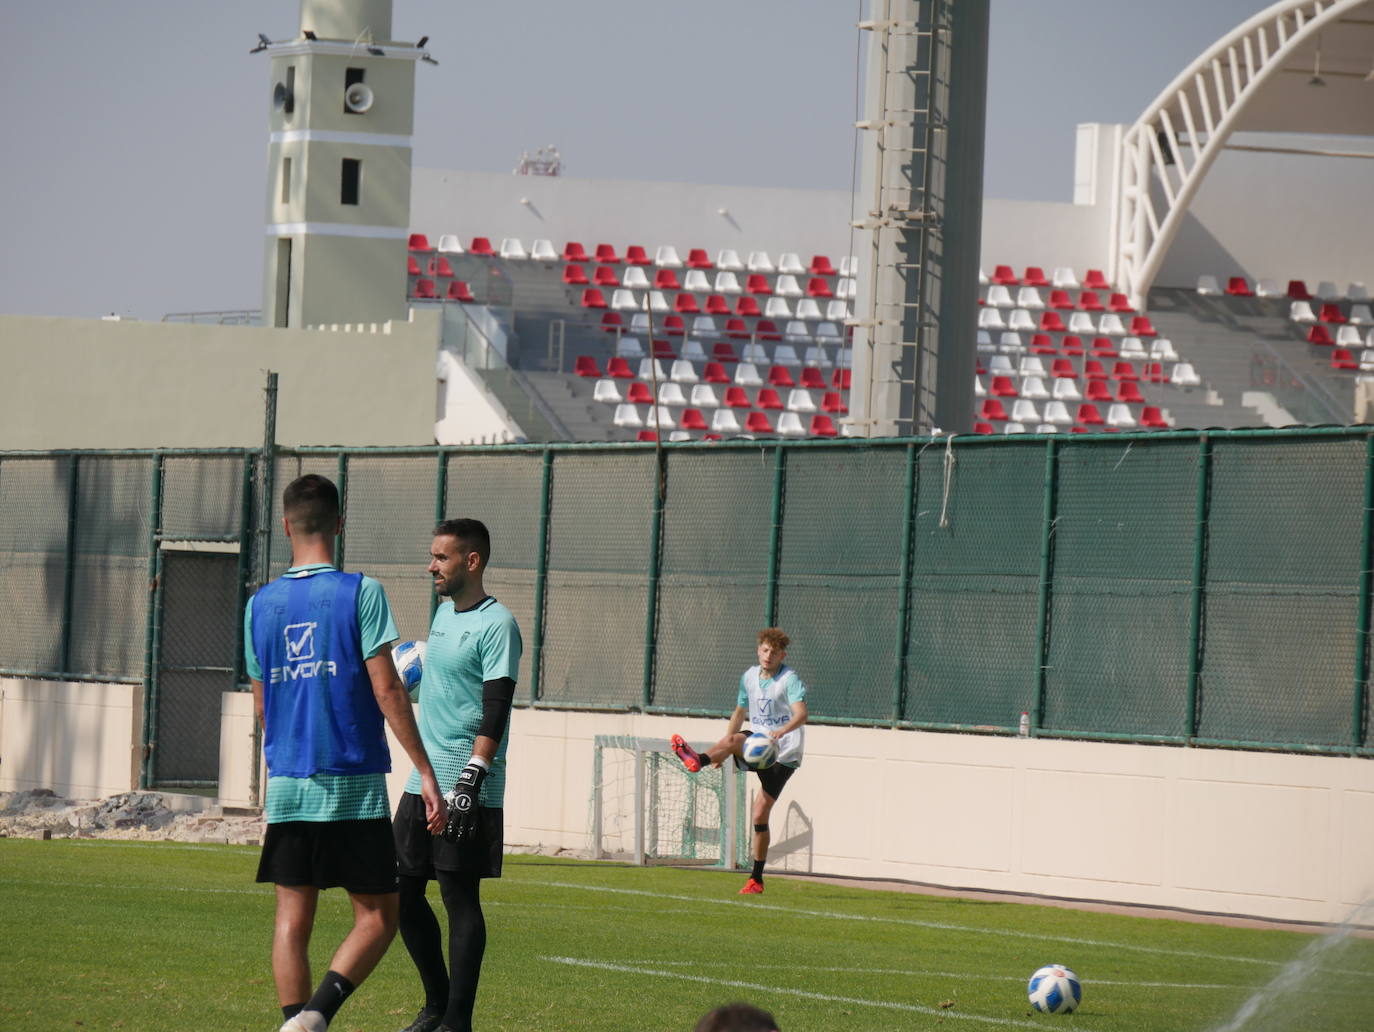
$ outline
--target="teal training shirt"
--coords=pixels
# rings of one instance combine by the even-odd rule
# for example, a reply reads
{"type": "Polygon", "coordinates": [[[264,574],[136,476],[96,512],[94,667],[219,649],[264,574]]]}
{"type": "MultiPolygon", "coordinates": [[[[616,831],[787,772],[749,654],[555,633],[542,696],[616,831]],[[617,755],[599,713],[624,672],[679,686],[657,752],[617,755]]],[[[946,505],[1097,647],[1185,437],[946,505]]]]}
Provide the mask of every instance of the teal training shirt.
{"type": "MultiPolygon", "coordinates": [[[[322,822],[390,817],[385,774],[347,775],[317,774],[307,778],[268,777],[265,818],[269,824],[293,821],[322,822]]],[[[398,639],[398,634],[382,584],[364,574],[358,593],[357,603],[361,650],[365,660],[375,656],[382,647],[398,639]]],[[[253,680],[263,681],[263,671],[253,648],[251,599],[245,610],[244,625],[246,671],[253,680]]],[[[330,564],[312,564],[288,569],[283,577],[306,577],[322,570],[335,569],[330,564]]]]}
{"type": "MultiPolygon", "coordinates": [[[[483,682],[506,677],[517,682],[523,642],[515,618],[505,606],[489,596],[470,609],[457,612],[449,602],[441,603],[432,622],[419,691],[419,730],[442,791],[451,789],[471,756],[474,741],[483,716],[482,698],[483,682]]],[[[509,723],[487,776],[483,781],[479,803],[485,807],[503,806],[506,767],[505,756],[509,734],[509,723]]],[[[404,791],[418,794],[421,788],[418,773],[412,771],[404,791]]]]}

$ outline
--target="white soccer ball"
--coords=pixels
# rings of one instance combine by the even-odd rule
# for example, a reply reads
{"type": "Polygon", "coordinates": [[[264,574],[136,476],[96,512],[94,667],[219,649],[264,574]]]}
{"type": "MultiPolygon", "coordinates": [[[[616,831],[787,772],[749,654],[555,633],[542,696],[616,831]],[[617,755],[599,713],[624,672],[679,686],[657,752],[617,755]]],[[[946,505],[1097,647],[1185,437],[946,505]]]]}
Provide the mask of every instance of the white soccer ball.
{"type": "Polygon", "coordinates": [[[1030,978],[1027,989],[1029,1001],[1037,1011],[1056,1014],[1073,1012],[1080,1004],[1082,993],[1081,982],[1073,971],[1061,965],[1050,965],[1039,968],[1030,978]]]}
{"type": "Polygon", "coordinates": [[[413,702],[418,700],[426,648],[426,641],[401,641],[393,648],[392,655],[393,661],[402,682],[409,693],[413,702]]]}
{"type": "Polygon", "coordinates": [[[751,769],[761,770],[772,766],[777,758],[777,749],[776,742],[768,735],[756,731],[747,737],[742,747],[742,755],[745,762],[751,769]]]}

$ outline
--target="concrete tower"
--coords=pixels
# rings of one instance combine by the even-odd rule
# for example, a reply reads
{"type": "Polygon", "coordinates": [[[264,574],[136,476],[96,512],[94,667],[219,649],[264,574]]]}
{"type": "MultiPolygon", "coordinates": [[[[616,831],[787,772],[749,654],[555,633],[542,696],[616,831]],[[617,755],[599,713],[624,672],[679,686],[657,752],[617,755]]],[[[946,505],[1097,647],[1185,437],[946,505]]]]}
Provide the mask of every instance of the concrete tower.
{"type": "Polygon", "coordinates": [[[406,245],[409,223],[415,62],[423,53],[413,44],[392,41],[392,0],[301,0],[299,38],[264,44],[271,57],[270,123],[263,316],[267,326],[296,327],[330,323],[377,322],[406,316],[406,245]]]}

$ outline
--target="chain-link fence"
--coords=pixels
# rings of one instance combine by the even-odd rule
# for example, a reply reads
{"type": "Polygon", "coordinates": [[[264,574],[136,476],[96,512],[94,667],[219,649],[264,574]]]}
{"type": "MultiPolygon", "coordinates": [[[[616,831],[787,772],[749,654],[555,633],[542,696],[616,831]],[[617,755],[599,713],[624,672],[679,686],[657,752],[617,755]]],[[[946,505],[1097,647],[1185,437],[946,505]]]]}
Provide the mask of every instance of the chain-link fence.
{"type": "Polygon", "coordinates": [[[1024,710],[1035,734],[1367,753],[1374,438],[1363,428],[1053,438],[729,443],[715,446],[559,445],[480,448],[280,452],[272,469],[272,517],[259,524],[260,471],[253,451],[0,454],[0,595],[11,618],[0,670],[11,675],[143,683],[148,781],[213,782],[220,692],[243,686],[241,616],[264,541],[275,577],[291,560],[280,526],[280,488],[307,471],[334,478],[346,500],[337,560],[383,582],[403,637],[424,637],[435,602],[426,568],[432,527],[442,517],[478,517],[492,529],[493,555],[485,585],[515,613],[526,641],[518,701],[539,706],[709,714],[728,713],[759,628],[777,623],[794,638],[788,658],[809,685],[813,720],[1013,733],[1024,710]]]}

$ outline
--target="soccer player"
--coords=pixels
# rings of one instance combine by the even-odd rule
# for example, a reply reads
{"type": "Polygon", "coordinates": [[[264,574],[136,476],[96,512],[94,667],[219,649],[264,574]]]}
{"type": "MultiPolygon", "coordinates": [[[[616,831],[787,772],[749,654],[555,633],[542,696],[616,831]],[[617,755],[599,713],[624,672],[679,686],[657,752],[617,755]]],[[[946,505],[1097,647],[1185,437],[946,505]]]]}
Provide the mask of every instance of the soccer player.
{"type": "Polygon", "coordinates": [[[381,584],[359,573],[342,573],[332,564],[334,541],[342,526],[337,488],[327,478],[309,474],[292,482],[283,492],[283,527],[291,544],[292,566],[253,595],[245,614],[245,657],[263,737],[268,779],[265,810],[267,828],[256,881],[276,884],[276,911],[271,963],[286,1032],[323,1032],[343,1002],[375,967],[397,932],[398,892],[386,784],[391,762],[383,722],[389,724],[417,770],[426,819],[438,830],[446,819],[443,798],[420,738],[408,694],[395,671],[389,648],[399,637],[381,584]],[[354,925],[334,954],[327,973],[312,995],[308,946],[320,891],[337,885],[349,892],[354,925]]]}
{"type": "Polygon", "coordinates": [[[703,753],[695,752],[680,735],[672,735],[671,746],[689,771],[699,771],[708,763],[716,767],[732,755],[740,769],[749,769],[742,756],[742,746],[750,733],[742,728],[747,717],[754,730],[770,735],[779,749],[776,762],[768,768],[754,771],[760,780],[761,791],[756,795],[753,813],[752,873],[739,894],[760,894],[764,891],[763,874],[770,838],[768,819],[787,781],[801,764],[804,741],[803,725],[807,722],[806,687],[794,670],[783,663],[791,639],[780,629],[773,626],[757,632],[757,665],[746,670],[740,678],[736,707],[730,718],[725,736],[703,753]]]}
{"type": "Polygon", "coordinates": [[[449,601],[438,606],[431,626],[419,695],[421,735],[442,785],[451,785],[447,824],[437,838],[427,822],[414,773],[397,808],[394,829],[399,864],[401,936],[419,972],[425,996],[424,1006],[404,1032],[469,1032],[487,936],[479,891],[481,878],[500,877],[503,851],[503,802],[508,724],[522,650],[521,633],[511,612],[486,592],[482,579],[492,551],[487,527],[475,519],[451,519],[435,528],[428,567],[436,593],[449,601]],[[440,925],[425,896],[429,879],[437,880],[448,919],[449,964],[445,965],[440,925]]]}

